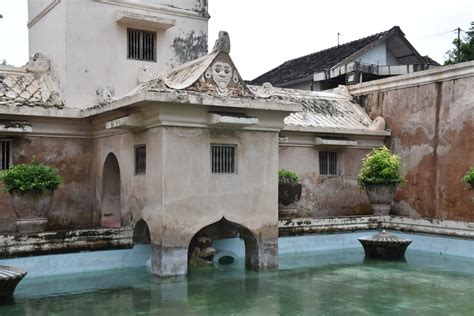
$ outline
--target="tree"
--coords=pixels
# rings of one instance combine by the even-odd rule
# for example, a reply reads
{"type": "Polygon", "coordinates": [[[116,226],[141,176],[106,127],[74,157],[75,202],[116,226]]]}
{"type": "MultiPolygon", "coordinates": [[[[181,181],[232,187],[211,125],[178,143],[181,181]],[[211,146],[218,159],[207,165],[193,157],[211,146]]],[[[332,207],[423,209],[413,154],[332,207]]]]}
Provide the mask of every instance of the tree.
{"type": "Polygon", "coordinates": [[[453,41],[454,48],[446,52],[446,58],[444,62],[445,65],[449,65],[467,61],[474,60],[474,22],[473,20],[469,29],[464,36],[456,37],[453,41]],[[459,46],[459,51],[457,50],[459,46]]]}
{"type": "Polygon", "coordinates": [[[1,65],[7,65],[7,63],[5,59],[3,59],[1,63],[1,65]]]}

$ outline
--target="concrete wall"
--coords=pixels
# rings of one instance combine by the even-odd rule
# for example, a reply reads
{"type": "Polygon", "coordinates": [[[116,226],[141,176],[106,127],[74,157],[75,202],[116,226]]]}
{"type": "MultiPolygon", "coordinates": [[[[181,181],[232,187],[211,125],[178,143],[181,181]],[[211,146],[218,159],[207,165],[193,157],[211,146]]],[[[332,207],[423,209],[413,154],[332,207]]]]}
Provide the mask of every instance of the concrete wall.
{"type": "Polygon", "coordinates": [[[339,146],[322,147],[313,145],[313,136],[330,137],[332,135],[317,135],[313,133],[296,133],[282,132],[288,139],[288,143],[280,143],[279,152],[279,168],[285,168],[295,171],[301,179],[303,186],[301,199],[296,204],[298,211],[297,217],[318,217],[373,214],[365,192],[359,189],[357,182],[357,177],[362,163],[362,159],[372,148],[383,146],[383,137],[374,138],[369,136],[365,137],[358,136],[350,138],[358,141],[361,145],[353,147],[339,146]],[[319,151],[338,151],[338,172],[337,176],[320,175],[319,160],[319,151]]]}
{"type": "Polygon", "coordinates": [[[400,214],[432,218],[474,221],[474,210],[473,195],[465,183],[460,180],[474,162],[474,133],[473,129],[474,115],[474,61],[456,65],[362,84],[349,87],[351,93],[357,96],[358,101],[370,114],[372,118],[378,115],[383,116],[392,132],[389,147],[400,156],[406,167],[408,183],[396,192],[396,211],[400,214]]]}
{"type": "MultiPolygon", "coordinates": [[[[37,20],[42,7],[38,5],[39,1],[29,0],[30,31],[29,35],[30,41],[29,45],[30,55],[39,52],[45,53],[51,60],[53,74],[59,81],[65,102],[67,107],[82,107],[98,104],[97,90],[106,88],[113,92],[113,96],[122,96],[137,86],[137,75],[140,68],[146,65],[155,76],[180,64],[197,58],[207,53],[207,1],[196,0],[168,1],[109,1],[105,2],[88,0],[84,1],[61,1],[37,20]],[[131,13],[156,17],[175,21],[175,25],[166,30],[157,30],[157,62],[152,62],[131,60],[127,59],[127,26],[116,22],[117,14],[125,11],[131,13]]],[[[44,1],[44,5],[55,1],[44,1]]]]}

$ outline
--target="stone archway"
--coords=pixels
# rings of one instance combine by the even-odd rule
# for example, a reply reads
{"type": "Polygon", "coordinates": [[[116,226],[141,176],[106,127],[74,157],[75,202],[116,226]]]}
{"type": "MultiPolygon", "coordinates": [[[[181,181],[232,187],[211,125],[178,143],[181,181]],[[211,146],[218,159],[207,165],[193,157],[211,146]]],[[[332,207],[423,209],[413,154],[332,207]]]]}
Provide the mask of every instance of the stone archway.
{"type": "Polygon", "coordinates": [[[189,244],[188,249],[188,265],[191,256],[198,243],[198,238],[205,236],[213,240],[232,238],[238,237],[243,239],[245,246],[245,264],[247,268],[255,269],[258,258],[258,243],[257,239],[249,229],[241,225],[232,222],[223,217],[222,219],[201,229],[194,235],[189,244]]]}
{"type": "Polygon", "coordinates": [[[101,204],[101,219],[100,224],[104,227],[115,228],[121,226],[121,180],[119,164],[117,158],[113,153],[109,153],[104,163],[102,179],[101,204]]]}

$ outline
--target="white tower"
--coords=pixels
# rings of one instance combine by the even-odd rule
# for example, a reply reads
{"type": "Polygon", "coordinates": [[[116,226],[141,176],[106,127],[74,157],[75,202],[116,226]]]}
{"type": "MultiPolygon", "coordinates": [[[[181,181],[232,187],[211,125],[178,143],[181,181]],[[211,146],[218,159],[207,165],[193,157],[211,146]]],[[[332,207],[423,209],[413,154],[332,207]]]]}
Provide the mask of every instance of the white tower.
{"type": "Polygon", "coordinates": [[[53,75],[59,84],[66,107],[87,107],[103,101],[97,92],[111,92],[113,97],[122,96],[138,85],[138,78],[145,80],[151,75],[155,76],[177,65],[199,57],[207,53],[208,14],[207,7],[207,0],[28,0],[29,20],[29,47],[30,55],[39,52],[43,53],[50,59],[53,75]]]}

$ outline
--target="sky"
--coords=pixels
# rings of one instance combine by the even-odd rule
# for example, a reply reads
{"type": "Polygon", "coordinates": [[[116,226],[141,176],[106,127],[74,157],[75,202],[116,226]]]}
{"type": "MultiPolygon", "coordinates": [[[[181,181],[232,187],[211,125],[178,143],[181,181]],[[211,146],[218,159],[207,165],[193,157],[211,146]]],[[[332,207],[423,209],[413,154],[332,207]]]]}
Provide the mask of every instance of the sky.
{"type": "MultiPolygon", "coordinates": [[[[402,0],[392,1],[370,0],[349,1],[291,0],[209,0],[209,47],[212,48],[220,30],[229,32],[231,40],[231,56],[243,78],[250,80],[288,60],[337,45],[337,32],[341,33],[340,40],[341,44],[387,30],[396,25],[400,26],[407,38],[422,55],[428,55],[442,64],[446,51],[452,48],[452,41],[456,35],[454,29],[459,27],[465,31],[469,30],[470,22],[474,20],[474,0],[402,0]]],[[[10,64],[17,66],[25,64],[28,57],[27,0],[0,0],[0,13],[4,17],[0,21],[0,61],[4,59],[10,64]]]]}

